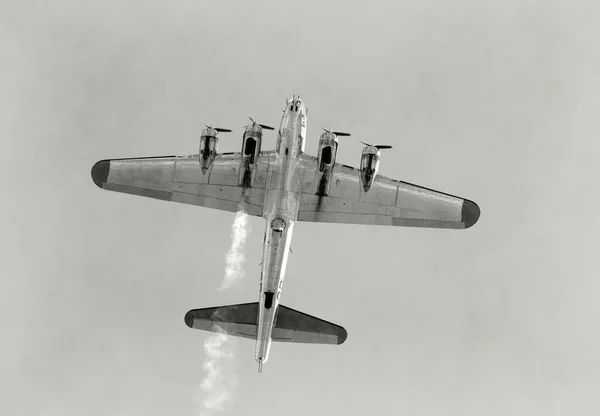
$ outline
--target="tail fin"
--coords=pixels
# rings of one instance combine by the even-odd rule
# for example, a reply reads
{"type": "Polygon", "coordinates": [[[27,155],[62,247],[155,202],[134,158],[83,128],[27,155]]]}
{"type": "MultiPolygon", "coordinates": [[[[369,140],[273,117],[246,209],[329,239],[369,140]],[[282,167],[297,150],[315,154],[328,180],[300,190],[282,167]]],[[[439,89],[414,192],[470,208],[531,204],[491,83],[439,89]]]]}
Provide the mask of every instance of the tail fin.
{"type": "MultiPolygon", "coordinates": [[[[284,306],[279,304],[272,336],[272,341],[299,343],[341,344],[347,339],[347,331],[342,327],[284,306]]],[[[258,323],[258,315],[259,303],[250,303],[191,310],[185,315],[185,321],[188,327],[213,332],[220,332],[244,338],[256,339],[258,323]]]]}

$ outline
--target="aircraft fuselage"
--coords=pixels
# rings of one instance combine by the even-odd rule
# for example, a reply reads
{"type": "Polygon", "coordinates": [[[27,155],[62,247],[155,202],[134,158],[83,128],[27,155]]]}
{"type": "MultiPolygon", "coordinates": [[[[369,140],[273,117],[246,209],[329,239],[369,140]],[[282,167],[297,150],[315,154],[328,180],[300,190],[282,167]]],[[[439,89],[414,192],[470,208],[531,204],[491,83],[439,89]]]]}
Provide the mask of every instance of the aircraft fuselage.
{"type": "Polygon", "coordinates": [[[266,220],[259,294],[259,309],[257,338],[255,358],[259,364],[259,372],[263,364],[268,358],[277,309],[280,300],[294,225],[298,217],[300,191],[303,168],[300,156],[304,151],[306,132],[306,110],[301,100],[295,98],[287,102],[279,129],[276,148],[277,156],[268,176],[266,186],[267,191],[264,205],[263,216],[266,220]]]}

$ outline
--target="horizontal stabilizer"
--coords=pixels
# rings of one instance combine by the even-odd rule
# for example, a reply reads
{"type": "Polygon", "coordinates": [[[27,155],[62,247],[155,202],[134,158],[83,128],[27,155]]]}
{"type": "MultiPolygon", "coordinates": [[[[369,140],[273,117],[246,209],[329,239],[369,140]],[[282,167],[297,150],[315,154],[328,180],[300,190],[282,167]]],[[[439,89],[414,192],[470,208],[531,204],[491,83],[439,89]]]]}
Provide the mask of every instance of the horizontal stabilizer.
{"type": "Polygon", "coordinates": [[[280,305],[278,309],[275,327],[272,336],[273,341],[299,343],[341,344],[347,339],[347,331],[342,327],[287,307],[280,305]]]}
{"type": "MultiPolygon", "coordinates": [[[[330,344],[341,344],[347,339],[347,331],[342,327],[334,324],[281,305],[279,305],[274,329],[271,340],[281,342],[330,344]]],[[[186,325],[192,328],[208,331],[225,333],[230,335],[252,339],[256,339],[259,306],[257,302],[191,310],[185,316],[186,325]]]]}
{"type": "Polygon", "coordinates": [[[258,308],[258,302],[250,303],[207,308],[191,310],[185,315],[185,323],[191,328],[214,332],[219,332],[246,338],[256,339],[257,330],[258,308]]]}

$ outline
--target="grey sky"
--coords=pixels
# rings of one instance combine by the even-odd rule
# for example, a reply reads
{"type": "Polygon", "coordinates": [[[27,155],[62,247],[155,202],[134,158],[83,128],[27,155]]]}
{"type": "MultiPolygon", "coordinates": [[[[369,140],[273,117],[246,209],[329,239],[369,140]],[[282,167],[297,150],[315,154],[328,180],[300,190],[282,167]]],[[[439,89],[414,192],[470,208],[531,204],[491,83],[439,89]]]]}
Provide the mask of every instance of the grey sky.
{"type": "MultiPolygon", "coordinates": [[[[236,129],[221,139],[220,151],[237,151],[248,115],[268,125],[278,124],[285,97],[300,93],[309,108],[307,152],[315,154],[320,125],[350,132],[354,137],[342,139],[337,161],[357,166],[361,147],[354,139],[394,145],[382,158],[381,174],[475,200],[483,210],[479,223],[467,232],[298,223],[281,303],[346,327],[350,336],[341,347],[275,344],[263,374],[257,374],[252,341],[236,341],[238,385],[235,402],[223,415],[388,414],[433,415],[597,415],[600,411],[600,336],[597,265],[599,146],[597,114],[599,99],[598,6],[593,2],[480,1],[356,2],[110,1],[3,2],[0,23],[1,152],[3,287],[0,295],[2,415],[197,415],[205,333],[188,329],[182,319],[189,309],[257,300],[264,220],[253,217],[246,247],[246,276],[236,288],[218,293],[233,214],[100,191],[90,179],[91,164],[103,158],[195,153],[203,122],[236,129]]],[[[273,147],[276,135],[268,132],[263,147],[273,147]]]]}

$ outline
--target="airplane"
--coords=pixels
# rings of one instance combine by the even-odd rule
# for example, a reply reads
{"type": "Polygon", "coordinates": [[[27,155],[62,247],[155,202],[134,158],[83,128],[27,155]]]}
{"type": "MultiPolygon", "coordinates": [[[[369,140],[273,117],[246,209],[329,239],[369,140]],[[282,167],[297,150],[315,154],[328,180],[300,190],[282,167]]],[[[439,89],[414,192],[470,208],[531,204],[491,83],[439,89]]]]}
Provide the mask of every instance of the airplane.
{"type": "Polygon", "coordinates": [[[359,169],[337,162],[338,138],[350,134],[326,129],[320,136],[317,157],[306,154],[307,108],[302,100],[294,95],[293,99],[287,99],[278,131],[275,149],[263,151],[261,145],[264,130],[275,129],[251,119],[242,136],[241,152],[218,153],[219,133],[230,133],[229,129],[207,126],[201,133],[199,153],[188,156],[168,156],[109,159],[99,161],[92,166],[91,175],[94,182],[100,189],[233,212],[243,209],[249,215],[266,219],[258,302],[190,310],[183,318],[189,328],[222,333],[256,340],[255,357],[260,373],[269,356],[271,342],[310,343],[340,345],[347,339],[347,332],[343,327],[284,306],[280,302],[293,230],[296,222],[336,223],[454,229],[466,229],[474,225],[481,215],[477,204],[470,200],[378,175],[381,151],[392,146],[363,143],[359,169]]]}

